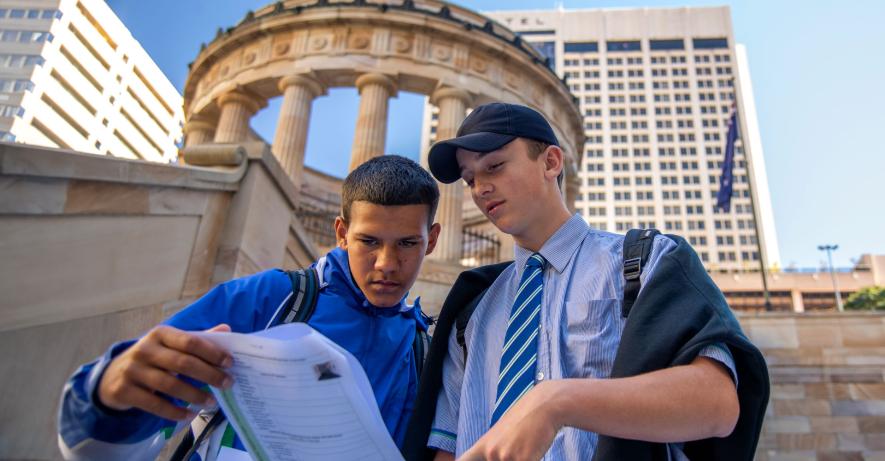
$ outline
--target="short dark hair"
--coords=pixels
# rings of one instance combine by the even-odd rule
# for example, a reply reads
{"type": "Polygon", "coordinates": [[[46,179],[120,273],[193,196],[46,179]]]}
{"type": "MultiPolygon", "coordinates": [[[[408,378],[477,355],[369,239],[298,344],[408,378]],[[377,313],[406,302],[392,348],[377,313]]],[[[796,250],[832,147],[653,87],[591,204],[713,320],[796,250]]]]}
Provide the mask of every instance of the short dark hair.
{"type": "Polygon", "coordinates": [[[373,204],[387,206],[424,204],[429,206],[428,226],[432,226],[439,200],[439,189],[436,182],[427,171],[411,159],[396,155],[384,155],[370,159],[355,169],[345,178],[342,187],[342,219],[349,223],[351,206],[354,201],[365,201],[373,204]]]}

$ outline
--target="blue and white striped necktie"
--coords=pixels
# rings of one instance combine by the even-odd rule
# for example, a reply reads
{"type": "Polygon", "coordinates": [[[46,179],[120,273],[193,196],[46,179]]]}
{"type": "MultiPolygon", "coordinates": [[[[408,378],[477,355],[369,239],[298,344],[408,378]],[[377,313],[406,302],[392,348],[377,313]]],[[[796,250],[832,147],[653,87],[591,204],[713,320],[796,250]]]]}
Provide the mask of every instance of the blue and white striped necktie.
{"type": "Polygon", "coordinates": [[[537,358],[537,338],[540,327],[540,313],[543,290],[543,272],[546,261],[540,254],[535,253],[527,260],[510,315],[501,359],[495,405],[490,426],[493,426],[510,407],[534,386],[534,380],[537,358]]]}

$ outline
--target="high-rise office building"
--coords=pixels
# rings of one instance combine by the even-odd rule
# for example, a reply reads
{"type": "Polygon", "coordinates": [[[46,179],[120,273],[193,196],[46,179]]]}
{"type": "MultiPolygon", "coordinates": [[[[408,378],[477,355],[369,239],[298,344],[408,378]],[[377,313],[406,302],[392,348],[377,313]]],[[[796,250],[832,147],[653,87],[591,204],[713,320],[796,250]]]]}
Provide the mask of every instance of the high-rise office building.
{"type": "Polygon", "coordinates": [[[181,95],[103,0],[0,0],[0,140],[71,149],[81,152],[165,162],[177,158],[177,142],[181,136],[183,115],[181,95]]]}
{"type": "MultiPolygon", "coordinates": [[[[579,99],[587,138],[579,173],[581,186],[575,209],[594,227],[619,233],[637,227],[654,227],[668,233],[681,234],[692,243],[709,270],[759,270],[760,246],[764,263],[769,267],[779,266],[779,254],[745,49],[735,44],[729,7],[702,8],[557,10],[489,12],[485,14],[513,30],[549,58],[549,63],[579,99]],[[729,121],[735,102],[739,112],[739,139],[736,143],[733,194],[729,213],[715,207],[729,121]]],[[[427,105],[422,149],[434,141],[434,108],[427,105]]]]}

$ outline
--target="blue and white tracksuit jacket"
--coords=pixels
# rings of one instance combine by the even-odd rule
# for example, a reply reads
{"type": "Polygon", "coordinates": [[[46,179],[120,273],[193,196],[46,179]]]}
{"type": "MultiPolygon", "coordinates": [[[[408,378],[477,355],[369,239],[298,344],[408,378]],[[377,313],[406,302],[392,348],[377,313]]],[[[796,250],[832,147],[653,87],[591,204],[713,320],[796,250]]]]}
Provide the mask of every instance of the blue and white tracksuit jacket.
{"type": "MultiPolygon", "coordinates": [[[[383,420],[394,441],[401,447],[417,390],[417,374],[412,346],[417,325],[427,330],[418,302],[411,307],[402,300],[398,308],[377,308],[370,304],[352,279],[345,250],[335,249],[315,263],[321,282],[316,309],[308,324],[353,354],[363,367],[372,386],[383,420]]],[[[135,339],[115,344],[102,356],[77,370],[65,386],[59,413],[59,446],[66,459],[154,459],[169,439],[188,424],[166,420],[137,409],[120,412],[101,407],[95,396],[97,384],[110,361],[131,346],[135,339]]],[[[204,330],[221,323],[229,324],[233,332],[247,333],[265,329],[292,293],[291,280],[283,270],[271,270],[221,284],[163,323],[184,330],[204,330]]],[[[226,423],[216,429],[191,460],[216,460],[221,448],[246,451],[230,425],[226,423]]]]}

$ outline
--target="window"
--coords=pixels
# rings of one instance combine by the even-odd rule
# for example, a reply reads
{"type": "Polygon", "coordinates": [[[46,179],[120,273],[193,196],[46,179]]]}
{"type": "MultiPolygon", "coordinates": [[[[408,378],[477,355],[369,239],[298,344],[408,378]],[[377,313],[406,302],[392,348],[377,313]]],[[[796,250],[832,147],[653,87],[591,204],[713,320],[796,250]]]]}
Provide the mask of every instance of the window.
{"type": "Polygon", "coordinates": [[[657,50],[684,50],[684,41],[681,39],[675,39],[671,40],[650,40],[650,49],[654,51],[657,50]]]}
{"type": "Polygon", "coordinates": [[[695,49],[707,49],[728,48],[728,42],[726,38],[694,38],[693,41],[693,45],[695,49]]]}
{"type": "Polygon", "coordinates": [[[630,52],[641,51],[641,41],[607,41],[607,52],[630,52]]]}
{"type": "Polygon", "coordinates": [[[598,52],[598,42],[566,42],[564,45],[564,52],[569,53],[579,53],[594,52],[598,52]]]}

